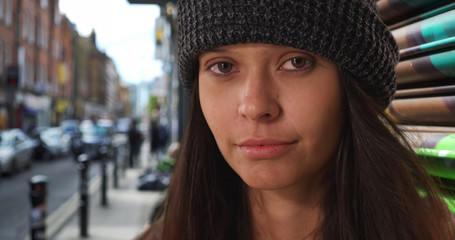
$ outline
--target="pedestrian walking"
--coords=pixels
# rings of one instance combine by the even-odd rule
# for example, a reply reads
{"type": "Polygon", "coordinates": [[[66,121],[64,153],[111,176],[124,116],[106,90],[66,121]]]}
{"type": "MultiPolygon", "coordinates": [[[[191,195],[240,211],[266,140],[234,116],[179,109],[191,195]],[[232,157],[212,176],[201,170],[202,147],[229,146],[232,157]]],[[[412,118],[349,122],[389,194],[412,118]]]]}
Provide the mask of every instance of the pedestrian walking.
{"type": "Polygon", "coordinates": [[[130,127],[128,131],[128,138],[130,147],[129,162],[129,166],[132,168],[138,165],[138,157],[143,140],[143,138],[142,134],[138,131],[137,126],[137,120],[133,119],[130,124],[130,127]]]}
{"type": "Polygon", "coordinates": [[[432,239],[453,239],[453,221],[433,182],[399,129],[384,111],[393,98],[396,86],[395,67],[399,59],[398,48],[390,32],[379,18],[375,0],[251,0],[247,1],[219,0],[181,0],[178,5],[179,41],[178,63],[182,82],[186,89],[192,93],[190,117],[162,217],[140,239],[187,239],[191,240],[212,239],[313,239],[425,240],[432,239]]]}

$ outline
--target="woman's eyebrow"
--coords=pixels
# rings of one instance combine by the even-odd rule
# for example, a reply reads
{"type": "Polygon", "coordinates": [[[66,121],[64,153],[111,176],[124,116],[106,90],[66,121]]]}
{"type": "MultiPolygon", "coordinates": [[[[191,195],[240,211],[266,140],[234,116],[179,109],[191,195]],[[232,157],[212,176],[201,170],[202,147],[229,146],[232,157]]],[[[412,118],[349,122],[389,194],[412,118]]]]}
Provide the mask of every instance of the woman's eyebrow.
{"type": "Polygon", "coordinates": [[[211,49],[204,52],[199,55],[202,57],[206,55],[214,53],[227,53],[231,52],[229,50],[216,48],[217,49],[211,49]]]}

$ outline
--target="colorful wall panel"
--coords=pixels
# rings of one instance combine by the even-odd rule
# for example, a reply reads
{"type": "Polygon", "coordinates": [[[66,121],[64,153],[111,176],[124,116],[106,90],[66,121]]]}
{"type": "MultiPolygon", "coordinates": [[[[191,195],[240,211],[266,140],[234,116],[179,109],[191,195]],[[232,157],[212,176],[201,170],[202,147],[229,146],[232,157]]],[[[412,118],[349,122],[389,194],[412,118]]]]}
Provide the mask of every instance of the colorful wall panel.
{"type": "Polygon", "coordinates": [[[398,87],[396,97],[389,107],[388,112],[399,124],[437,126],[455,126],[455,1],[437,0],[380,0],[377,4],[382,18],[389,27],[400,48],[400,62],[397,68],[397,79],[398,87]]]}

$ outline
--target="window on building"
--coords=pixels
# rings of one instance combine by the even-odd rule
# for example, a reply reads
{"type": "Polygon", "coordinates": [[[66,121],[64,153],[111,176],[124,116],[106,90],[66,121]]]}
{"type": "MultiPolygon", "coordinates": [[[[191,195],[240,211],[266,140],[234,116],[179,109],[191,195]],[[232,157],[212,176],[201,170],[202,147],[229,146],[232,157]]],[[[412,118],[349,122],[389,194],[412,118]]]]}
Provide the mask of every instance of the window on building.
{"type": "Polygon", "coordinates": [[[46,28],[44,28],[44,49],[47,51],[49,48],[49,43],[50,35],[49,37],[50,31],[46,28]]]}
{"type": "Polygon", "coordinates": [[[67,56],[66,57],[67,53],[66,48],[63,47],[61,50],[62,61],[63,60],[65,60],[67,56]]]}
{"type": "Polygon", "coordinates": [[[22,26],[22,37],[24,40],[24,41],[28,40],[28,30],[29,32],[28,25],[29,25],[28,20],[28,15],[25,11],[23,15],[22,26]]]}
{"type": "Polygon", "coordinates": [[[48,33],[47,29],[43,26],[41,24],[39,31],[39,45],[41,48],[42,49],[46,51],[48,48],[48,33]]]}
{"type": "Polygon", "coordinates": [[[47,9],[48,5],[48,0],[41,0],[41,8],[43,9],[47,9]]]}
{"type": "Polygon", "coordinates": [[[33,17],[29,17],[29,28],[30,30],[28,31],[29,37],[28,35],[29,42],[30,44],[34,44],[35,42],[35,33],[36,31],[34,18],[33,17]]]}
{"type": "Polygon", "coordinates": [[[4,0],[0,0],[0,21],[3,20],[4,16],[4,0]]]}
{"type": "Polygon", "coordinates": [[[36,27],[37,35],[37,39],[36,39],[38,47],[42,47],[42,29],[40,21],[38,21],[36,27]]]}
{"type": "Polygon", "coordinates": [[[54,18],[54,22],[56,26],[60,26],[61,21],[62,17],[62,15],[60,13],[59,8],[56,7],[55,9],[54,18]]]}
{"type": "Polygon", "coordinates": [[[57,40],[53,43],[55,44],[54,55],[55,59],[58,60],[64,60],[61,57],[61,48],[62,50],[61,42],[58,40],[57,40]]]}
{"type": "Polygon", "coordinates": [[[57,52],[58,46],[58,40],[54,40],[52,50],[52,57],[56,60],[58,60],[56,52],[57,52]]]}
{"type": "Polygon", "coordinates": [[[13,12],[12,14],[13,9],[12,4],[12,0],[6,0],[6,9],[5,20],[5,24],[8,28],[9,27],[12,25],[12,18],[13,12]]]}
{"type": "Polygon", "coordinates": [[[5,63],[7,67],[9,65],[12,64],[12,48],[10,46],[6,46],[5,49],[5,63]]]}
{"type": "Polygon", "coordinates": [[[43,25],[42,28],[42,36],[41,34],[42,38],[42,49],[45,50],[46,50],[47,42],[47,32],[45,27],[43,25]]]}

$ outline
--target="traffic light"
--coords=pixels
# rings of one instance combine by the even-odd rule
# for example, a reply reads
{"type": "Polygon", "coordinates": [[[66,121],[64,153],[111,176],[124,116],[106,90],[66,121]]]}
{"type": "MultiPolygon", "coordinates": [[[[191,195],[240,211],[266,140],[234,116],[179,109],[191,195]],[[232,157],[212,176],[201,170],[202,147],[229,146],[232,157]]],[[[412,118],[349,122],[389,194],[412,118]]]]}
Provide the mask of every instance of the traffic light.
{"type": "Polygon", "coordinates": [[[8,86],[15,88],[17,88],[19,84],[19,67],[16,65],[11,65],[7,67],[7,82],[8,86]]]}

